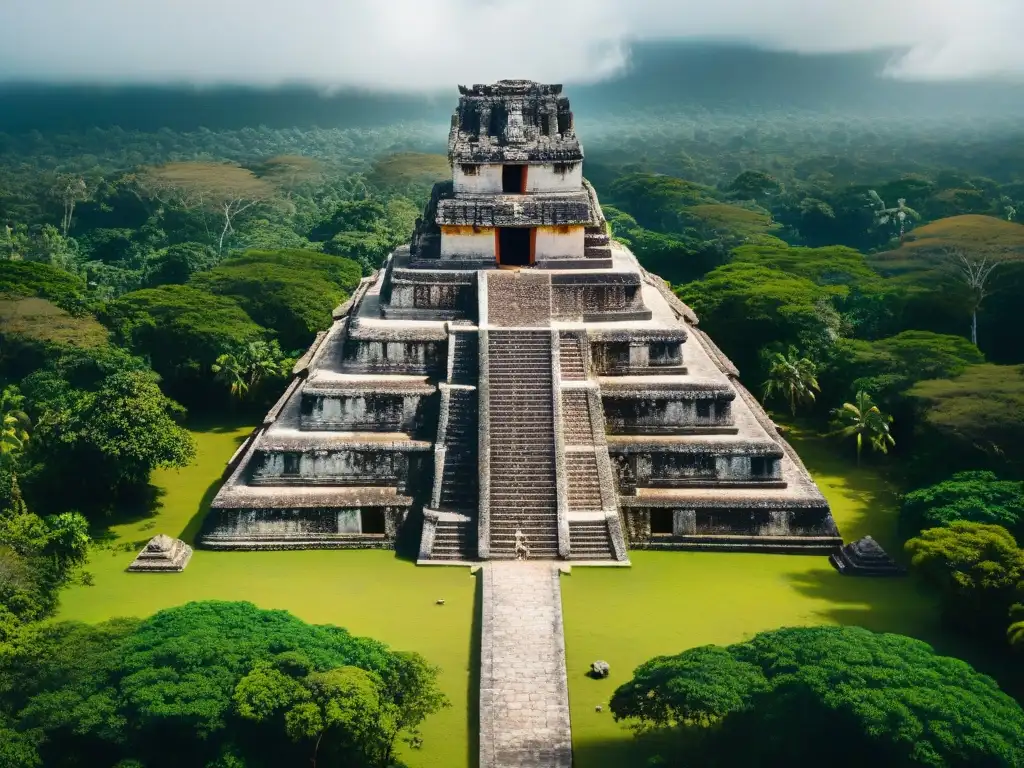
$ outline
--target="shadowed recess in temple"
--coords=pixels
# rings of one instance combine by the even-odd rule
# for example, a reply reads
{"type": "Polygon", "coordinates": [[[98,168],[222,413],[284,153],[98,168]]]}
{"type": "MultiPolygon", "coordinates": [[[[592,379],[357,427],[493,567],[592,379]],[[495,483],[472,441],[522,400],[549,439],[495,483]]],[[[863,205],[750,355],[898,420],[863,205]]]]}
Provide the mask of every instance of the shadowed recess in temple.
{"type": "Polygon", "coordinates": [[[297,363],[290,387],[229,463],[229,477],[214,501],[199,545],[220,549],[392,547],[404,530],[418,537],[421,563],[517,558],[627,563],[627,547],[642,548],[831,552],[842,543],[826,502],[789,444],[738,379],[739,373],[698,326],[698,319],[657,276],[645,272],[626,248],[611,239],[595,191],[582,177],[583,152],[562,86],[512,80],[462,88],[448,140],[452,179],[436,185],[408,246],[401,247],[334,312],[334,322],[297,363]]]}

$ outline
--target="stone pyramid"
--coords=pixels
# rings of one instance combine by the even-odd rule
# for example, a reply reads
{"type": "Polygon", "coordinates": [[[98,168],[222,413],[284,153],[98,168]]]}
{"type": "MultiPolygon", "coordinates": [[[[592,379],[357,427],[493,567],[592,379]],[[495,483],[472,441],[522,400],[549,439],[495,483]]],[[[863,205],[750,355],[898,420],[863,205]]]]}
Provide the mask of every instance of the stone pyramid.
{"type": "Polygon", "coordinates": [[[179,539],[172,538],[164,534],[160,534],[151,539],[127,569],[131,572],[179,572],[184,570],[192,555],[192,548],[179,539]]]}
{"type": "Polygon", "coordinates": [[[846,545],[829,557],[830,562],[841,573],[847,575],[878,576],[898,576],[905,575],[905,569],[898,565],[870,535],[846,545]]]}

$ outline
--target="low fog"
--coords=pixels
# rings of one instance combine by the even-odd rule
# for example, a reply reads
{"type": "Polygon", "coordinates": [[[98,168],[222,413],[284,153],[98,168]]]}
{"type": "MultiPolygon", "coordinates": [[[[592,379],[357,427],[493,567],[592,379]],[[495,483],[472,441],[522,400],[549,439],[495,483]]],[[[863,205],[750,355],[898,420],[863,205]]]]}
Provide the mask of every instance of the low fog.
{"type": "Polygon", "coordinates": [[[721,0],[560,0],[175,0],[161,3],[154,0],[9,0],[0,6],[0,81],[234,84],[269,85],[300,82],[329,87],[351,86],[400,91],[450,88],[453,82],[484,82],[510,76],[571,83],[597,82],[628,67],[630,44],[635,41],[698,40],[743,43],[773,50],[806,53],[894,50],[882,75],[909,80],[1024,79],[1024,50],[1015,37],[1024,26],[1024,2],[1013,0],[721,0]]]}

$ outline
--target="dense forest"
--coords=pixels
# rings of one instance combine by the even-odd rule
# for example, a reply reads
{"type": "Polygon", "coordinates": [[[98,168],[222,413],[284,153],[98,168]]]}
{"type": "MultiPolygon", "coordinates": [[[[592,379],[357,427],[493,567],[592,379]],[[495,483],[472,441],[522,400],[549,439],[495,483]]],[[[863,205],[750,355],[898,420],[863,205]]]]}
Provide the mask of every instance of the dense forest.
{"type": "MultiPolygon", "coordinates": [[[[272,616],[283,641],[274,649],[256,639],[208,680],[210,704],[192,711],[184,700],[174,712],[147,709],[146,665],[177,632],[202,638],[203,604],[95,629],[46,627],[64,585],[83,578],[88,546],[121,507],[146,495],[152,469],[187,465],[195,450],[185,425],[202,414],[259,414],[275,399],[296,358],[358,282],[407,239],[434,182],[450,173],[443,151],[450,103],[416,112],[416,101],[391,102],[362,124],[317,128],[314,108],[303,125],[197,126],[112,123],[125,107],[99,98],[107,117],[71,125],[25,88],[10,88],[0,98],[38,104],[32,128],[23,109],[0,114],[0,383],[3,426],[0,472],[0,634],[0,762],[12,765],[73,765],[76,749],[100,749],[113,765],[164,765],[145,734],[173,735],[194,750],[196,764],[259,765],[258,759],[295,759],[283,719],[262,731],[259,698],[276,685],[303,714],[293,727],[324,734],[333,696],[343,689],[393,714],[393,729],[325,747],[353,765],[388,764],[394,740],[443,704],[426,662],[341,634],[272,616]],[[214,749],[191,726],[224,736],[214,749]]],[[[999,655],[1024,639],[1024,344],[1017,301],[1024,290],[1024,134],[1012,117],[977,116],[999,89],[975,89],[962,114],[823,111],[821,92],[752,109],[732,103],[688,103],[662,83],[646,91],[615,84],[585,89],[576,107],[587,176],[597,187],[611,231],[684,300],[780,422],[831,435],[850,461],[878,464],[904,491],[901,524],[914,563],[939,593],[949,627],[999,655]]],[[[247,638],[261,619],[250,606],[220,617],[247,638]]],[[[889,84],[886,98],[934,100],[889,84]]],[[[362,717],[351,699],[343,717],[362,717]]]]}

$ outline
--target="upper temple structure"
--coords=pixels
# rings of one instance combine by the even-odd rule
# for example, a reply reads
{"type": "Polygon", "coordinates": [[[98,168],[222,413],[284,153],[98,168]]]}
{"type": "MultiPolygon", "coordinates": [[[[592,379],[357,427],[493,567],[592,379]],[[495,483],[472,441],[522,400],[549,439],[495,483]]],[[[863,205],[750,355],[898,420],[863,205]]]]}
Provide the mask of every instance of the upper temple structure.
{"type": "Polygon", "coordinates": [[[647,273],[628,250],[610,238],[595,191],[582,177],[583,152],[562,86],[509,80],[461,89],[447,144],[453,179],[437,184],[408,245],[396,249],[377,273],[365,279],[296,366],[287,391],[232,459],[199,542],[202,547],[224,549],[390,547],[405,539],[423,562],[516,558],[627,562],[627,547],[830,553],[842,544],[828,506],[800,460],[738,378],[738,371],[698,326],[698,319],[657,276],[647,273]]]}

